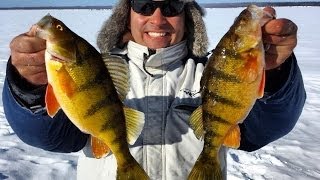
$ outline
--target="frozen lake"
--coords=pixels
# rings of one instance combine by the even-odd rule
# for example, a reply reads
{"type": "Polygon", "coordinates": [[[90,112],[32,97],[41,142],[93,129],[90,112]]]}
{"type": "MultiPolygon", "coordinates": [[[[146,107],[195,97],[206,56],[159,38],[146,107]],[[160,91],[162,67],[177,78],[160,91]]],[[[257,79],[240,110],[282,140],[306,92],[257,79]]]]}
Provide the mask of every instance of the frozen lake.
{"type": "MultiPolygon", "coordinates": [[[[320,179],[320,153],[319,149],[320,143],[319,133],[320,129],[320,63],[319,59],[320,55],[320,24],[318,19],[320,16],[320,7],[276,7],[278,18],[284,17],[290,19],[296,23],[299,27],[298,36],[298,45],[295,50],[296,55],[304,78],[305,86],[307,93],[307,101],[303,112],[294,130],[285,137],[270,144],[257,151],[251,153],[234,150],[228,151],[228,179],[272,179],[313,180],[320,179]]],[[[52,153],[26,145],[15,135],[5,118],[1,100],[0,107],[0,179],[18,180],[31,179],[75,179],[77,160],[77,153],[68,154],[52,153]]],[[[43,16],[48,13],[60,19],[74,31],[94,45],[97,33],[102,23],[110,14],[111,10],[75,10],[4,10],[0,11],[0,24],[2,24],[0,31],[0,86],[2,90],[6,69],[6,63],[10,53],[9,44],[12,38],[17,35],[25,32],[43,16]]],[[[211,48],[215,47],[217,42],[227,30],[230,26],[235,18],[243,8],[213,8],[207,10],[207,14],[205,19],[209,35],[211,48]]]]}

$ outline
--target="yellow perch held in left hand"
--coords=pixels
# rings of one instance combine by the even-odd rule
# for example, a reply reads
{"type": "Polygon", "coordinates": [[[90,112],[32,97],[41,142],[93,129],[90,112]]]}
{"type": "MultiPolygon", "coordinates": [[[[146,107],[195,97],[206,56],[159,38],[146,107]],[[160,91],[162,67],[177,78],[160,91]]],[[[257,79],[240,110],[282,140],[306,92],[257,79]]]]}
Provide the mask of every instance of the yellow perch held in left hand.
{"type": "MultiPolygon", "coordinates": [[[[136,161],[130,153],[127,141],[127,134],[133,135],[128,137],[129,141],[134,141],[139,135],[142,129],[144,120],[144,114],[129,108],[124,108],[119,96],[111,76],[99,52],[85,40],[73,32],[62,22],[47,14],[32,28],[36,28],[36,36],[46,40],[47,47],[45,57],[45,62],[48,79],[48,83],[46,95],[46,105],[48,114],[53,117],[60,108],[61,108],[71,121],[81,130],[87,133],[91,134],[95,156],[101,158],[110,148],[117,160],[117,179],[148,179],[148,176],[136,161]],[[108,146],[100,147],[105,144],[108,146]],[[100,152],[102,150],[106,152],[100,152]]],[[[117,80],[122,78],[121,73],[117,80]]],[[[111,61],[116,58],[109,57],[111,61]]],[[[113,64],[119,64],[119,60],[118,62],[113,64]]]]}

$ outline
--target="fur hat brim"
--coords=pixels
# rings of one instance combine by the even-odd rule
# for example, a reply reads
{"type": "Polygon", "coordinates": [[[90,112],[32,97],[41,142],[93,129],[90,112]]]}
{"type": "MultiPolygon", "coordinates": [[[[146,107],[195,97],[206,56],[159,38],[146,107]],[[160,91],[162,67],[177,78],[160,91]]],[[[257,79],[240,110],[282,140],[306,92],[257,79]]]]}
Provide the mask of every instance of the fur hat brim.
{"type": "MultiPolygon", "coordinates": [[[[129,0],[120,0],[118,4],[114,7],[111,16],[104,23],[98,35],[97,40],[97,44],[100,49],[101,53],[105,53],[109,52],[112,48],[120,47],[130,39],[127,35],[129,32],[128,25],[130,13],[130,8],[131,8],[129,0]]],[[[195,56],[200,57],[207,55],[208,39],[205,24],[202,17],[204,16],[204,9],[199,6],[199,4],[192,0],[180,0],[186,2],[184,11],[186,16],[186,36],[188,48],[191,53],[195,56]]]]}

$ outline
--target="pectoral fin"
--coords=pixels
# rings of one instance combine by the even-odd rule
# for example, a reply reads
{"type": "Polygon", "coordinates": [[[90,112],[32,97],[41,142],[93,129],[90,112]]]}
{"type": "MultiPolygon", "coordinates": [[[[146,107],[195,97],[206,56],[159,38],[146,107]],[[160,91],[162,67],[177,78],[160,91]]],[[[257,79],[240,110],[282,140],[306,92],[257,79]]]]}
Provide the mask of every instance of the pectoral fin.
{"type": "Polygon", "coordinates": [[[105,156],[110,152],[110,148],[102,141],[99,139],[95,137],[91,136],[91,145],[93,156],[98,159],[99,159],[105,156]]]}
{"type": "Polygon", "coordinates": [[[126,120],[127,135],[127,139],[129,144],[133,145],[141,133],[142,130],[144,125],[144,113],[141,112],[131,108],[125,107],[124,108],[124,112],[126,120]]]}
{"type": "Polygon", "coordinates": [[[194,130],[195,136],[200,140],[202,140],[204,137],[204,132],[202,116],[202,106],[199,106],[191,115],[189,119],[190,123],[190,127],[194,130]]]}
{"type": "Polygon", "coordinates": [[[60,106],[57,100],[53,91],[53,89],[51,85],[52,84],[48,84],[46,90],[45,100],[47,112],[50,117],[55,117],[53,116],[57,113],[60,108],[60,106]]]}
{"type": "Polygon", "coordinates": [[[238,125],[237,125],[233,127],[232,127],[226,136],[224,140],[224,141],[223,145],[228,147],[236,149],[240,147],[240,143],[241,137],[240,129],[238,125]]]}
{"type": "Polygon", "coordinates": [[[60,87],[63,91],[68,97],[72,97],[75,93],[77,90],[77,85],[73,79],[70,75],[65,68],[61,68],[59,71],[58,78],[58,82],[60,87]]]}

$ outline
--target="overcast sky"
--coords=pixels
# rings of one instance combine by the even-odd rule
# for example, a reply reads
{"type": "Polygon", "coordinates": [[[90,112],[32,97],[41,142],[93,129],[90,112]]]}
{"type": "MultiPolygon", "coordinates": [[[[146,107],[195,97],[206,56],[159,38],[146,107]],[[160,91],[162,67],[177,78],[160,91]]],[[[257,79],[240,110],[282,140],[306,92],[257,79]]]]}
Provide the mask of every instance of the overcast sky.
{"type": "MultiPolygon", "coordinates": [[[[47,6],[98,6],[113,5],[119,0],[0,0],[0,7],[28,7],[47,6]]],[[[230,3],[235,2],[249,2],[253,0],[198,0],[196,1],[202,4],[207,3],[217,3],[226,2],[230,3]]],[[[320,0],[267,0],[267,2],[297,2],[308,1],[317,2],[320,0]]],[[[255,2],[266,2],[266,0],[255,0],[255,2]]]]}

